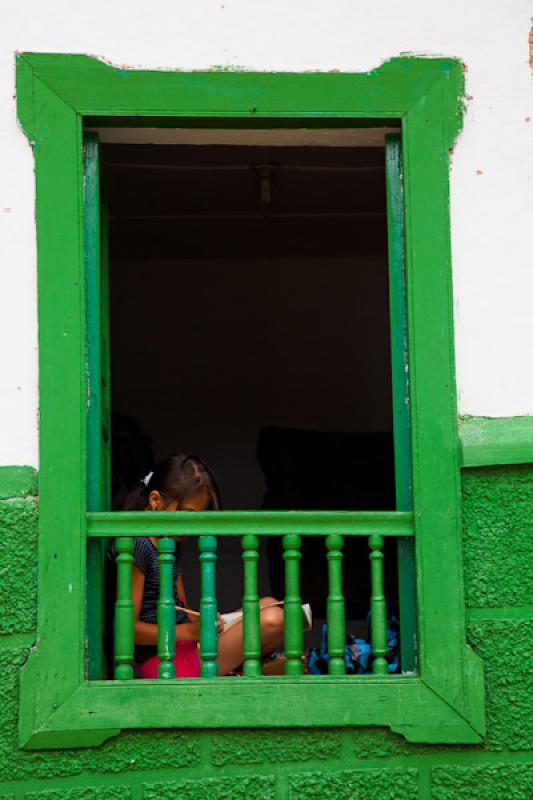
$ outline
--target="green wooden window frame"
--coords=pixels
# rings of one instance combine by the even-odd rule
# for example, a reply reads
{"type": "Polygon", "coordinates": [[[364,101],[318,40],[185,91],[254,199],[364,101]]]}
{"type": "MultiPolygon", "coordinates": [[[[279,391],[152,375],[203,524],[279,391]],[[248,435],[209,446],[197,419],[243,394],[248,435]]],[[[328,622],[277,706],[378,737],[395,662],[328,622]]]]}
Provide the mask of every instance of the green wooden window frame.
{"type": "MultiPolygon", "coordinates": [[[[126,728],[384,725],[416,742],[478,743],[484,735],[484,695],[482,664],[466,644],[460,527],[459,457],[454,379],[448,192],[448,154],[461,125],[462,69],[454,59],[397,58],[365,74],[305,73],[154,72],[116,69],[88,56],[56,54],[21,54],[17,64],[18,113],[21,124],[35,151],[40,381],[40,524],[37,643],[21,673],[20,743],[27,748],[95,746],[126,728]],[[87,681],[85,582],[88,527],[92,535],[146,534],[146,516],[88,512],[86,328],[83,202],[83,131],[85,123],[117,125],[284,127],[402,123],[405,206],[405,244],[410,382],[413,512],[370,513],[236,512],[184,515],[179,532],[194,534],[268,532],[322,534],[351,532],[415,534],[418,613],[418,674],[397,676],[241,678],[204,678],[174,681],[87,681]]],[[[170,532],[180,515],[151,514],[150,532],[170,532]]]]}

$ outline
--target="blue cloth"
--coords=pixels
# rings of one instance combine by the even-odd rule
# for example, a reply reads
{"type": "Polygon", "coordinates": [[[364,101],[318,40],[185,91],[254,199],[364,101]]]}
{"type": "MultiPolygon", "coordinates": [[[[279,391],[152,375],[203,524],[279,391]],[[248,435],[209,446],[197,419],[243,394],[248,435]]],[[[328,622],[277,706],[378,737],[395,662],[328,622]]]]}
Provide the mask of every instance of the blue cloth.
{"type": "MultiPolygon", "coordinates": [[[[346,673],[356,675],[367,674],[371,673],[372,653],[371,644],[364,639],[357,638],[347,634],[344,655],[346,667],[346,673]]],[[[327,674],[330,657],[328,649],[327,637],[328,627],[325,623],[322,628],[322,635],[319,647],[310,649],[307,665],[309,670],[312,674],[327,674]]],[[[399,650],[398,641],[399,627],[398,620],[392,616],[387,622],[387,653],[388,669],[389,673],[397,672],[399,668],[399,650]]]]}

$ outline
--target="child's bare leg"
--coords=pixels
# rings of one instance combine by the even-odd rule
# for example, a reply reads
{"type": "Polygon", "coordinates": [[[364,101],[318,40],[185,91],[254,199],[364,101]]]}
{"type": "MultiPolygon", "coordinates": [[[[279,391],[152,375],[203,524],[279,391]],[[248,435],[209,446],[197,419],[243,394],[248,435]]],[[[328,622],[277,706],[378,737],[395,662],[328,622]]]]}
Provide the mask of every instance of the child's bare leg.
{"type": "MultiPolygon", "coordinates": [[[[260,620],[261,654],[271,653],[283,643],[283,609],[278,606],[263,608],[277,601],[272,597],[265,597],[260,599],[260,620]]],[[[240,665],[243,660],[243,628],[242,623],[237,623],[219,636],[218,643],[218,666],[221,675],[227,674],[240,665]]]]}

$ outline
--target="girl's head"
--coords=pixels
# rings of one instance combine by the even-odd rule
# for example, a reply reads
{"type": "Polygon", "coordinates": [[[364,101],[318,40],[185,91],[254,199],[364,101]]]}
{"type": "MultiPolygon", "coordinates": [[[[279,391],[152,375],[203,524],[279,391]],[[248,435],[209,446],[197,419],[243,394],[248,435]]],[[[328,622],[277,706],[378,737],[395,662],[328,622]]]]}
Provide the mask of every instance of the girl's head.
{"type": "Polygon", "coordinates": [[[199,458],[183,454],[170,456],[158,462],[147,480],[131,491],[126,498],[123,506],[124,510],[149,510],[168,511],[187,510],[191,511],[218,510],[220,506],[219,493],[215,478],[209,467],[199,458]]]}

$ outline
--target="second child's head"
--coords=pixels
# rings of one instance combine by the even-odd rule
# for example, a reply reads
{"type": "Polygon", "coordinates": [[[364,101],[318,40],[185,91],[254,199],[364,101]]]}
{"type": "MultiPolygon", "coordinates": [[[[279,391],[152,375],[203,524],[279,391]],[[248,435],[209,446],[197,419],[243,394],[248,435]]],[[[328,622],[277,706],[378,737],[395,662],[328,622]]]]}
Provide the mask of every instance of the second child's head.
{"type": "Polygon", "coordinates": [[[158,462],[153,471],[143,482],[128,495],[124,503],[124,510],[181,511],[195,511],[216,510],[220,508],[219,494],[215,478],[209,467],[199,458],[183,454],[170,456],[158,462]]]}

